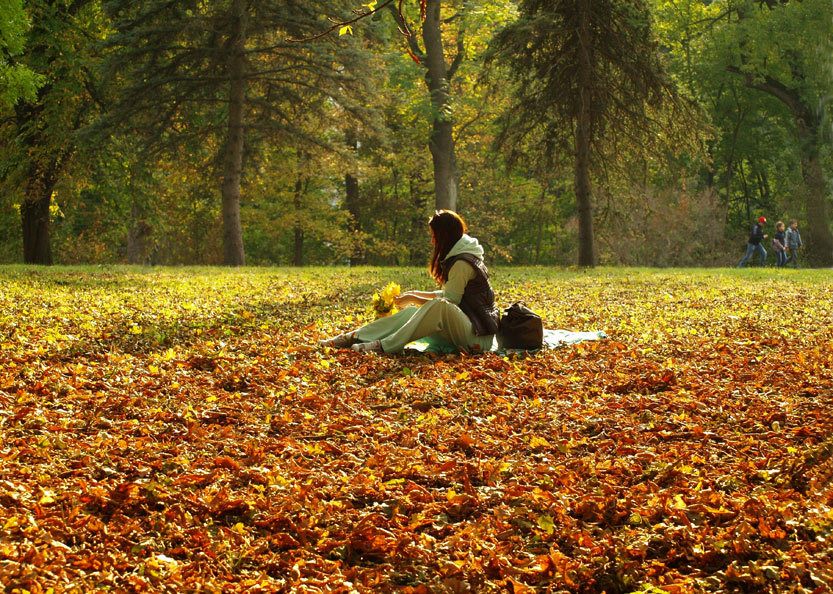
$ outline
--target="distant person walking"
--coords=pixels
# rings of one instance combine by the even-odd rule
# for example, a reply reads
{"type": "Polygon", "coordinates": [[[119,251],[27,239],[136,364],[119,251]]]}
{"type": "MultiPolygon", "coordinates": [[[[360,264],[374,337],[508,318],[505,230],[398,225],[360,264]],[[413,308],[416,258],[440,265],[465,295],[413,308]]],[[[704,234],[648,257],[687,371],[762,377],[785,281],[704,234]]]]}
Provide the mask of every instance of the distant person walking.
{"type": "Polygon", "coordinates": [[[799,249],[803,247],[803,243],[798,228],[798,222],[795,218],[790,221],[790,227],[786,230],[785,239],[785,247],[788,254],[788,258],[785,263],[786,264],[792,263],[794,268],[799,268],[797,256],[799,249]]]}
{"type": "Polygon", "coordinates": [[[764,267],[766,262],[767,252],[761,243],[763,239],[768,238],[768,234],[764,234],[764,227],[766,220],[765,216],[760,216],[757,223],[753,227],[748,241],[746,254],[736,268],[742,268],[747,265],[754,252],[760,253],[760,266],[764,267]]]}
{"type": "Polygon", "coordinates": [[[780,268],[784,266],[787,260],[786,250],[785,225],[782,221],[778,221],[775,226],[776,231],[772,240],[772,246],[776,254],[777,262],[777,267],[780,268]]]}

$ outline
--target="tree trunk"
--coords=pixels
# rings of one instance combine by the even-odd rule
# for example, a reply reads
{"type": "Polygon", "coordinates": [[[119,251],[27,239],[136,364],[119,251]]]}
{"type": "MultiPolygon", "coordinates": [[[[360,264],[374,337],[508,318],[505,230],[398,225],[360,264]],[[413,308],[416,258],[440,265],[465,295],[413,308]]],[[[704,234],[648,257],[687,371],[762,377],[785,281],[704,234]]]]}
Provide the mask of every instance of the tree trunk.
{"type": "Polygon", "coordinates": [[[41,179],[40,183],[30,184],[28,192],[20,207],[23,237],[24,262],[30,264],[53,265],[50,241],[50,205],[55,181],[41,179]]]}
{"type": "MultiPolygon", "coordinates": [[[[411,173],[408,180],[408,189],[412,215],[410,231],[412,238],[417,238],[421,239],[427,231],[426,228],[426,209],[429,199],[429,195],[421,192],[421,178],[419,173],[411,173]]],[[[421,245],[425,242],[416,241],[412,241],[408,243],[410,248],[409,261],[412,266],[424,264],[426,255],[421,245]]]]}
{"type": "Polygon", "coordinates": [[[232,7],[232,16],[236,21],[229,62],[230,81],[229,102],[229,120],[227,137],[225,145],[224,174],[222,189],[223,242],[224,256],[224,264],[230,266],[244,266],[245,260],[240,213],[240,186],[243,162],[244,134],[244,118],[246,83],[246,66],[245,49],[249,14],[245,0],[234,0],[232,7]]]}
{"type": "Polygon", "coordinates": [[[142,198],[136,188],[135,181],[139,175],[136,168],[130,168],[129,177],[126,189],[130,198],[130,218],[127,241],[127,256],[128,264],[138,265],[147,263],[147,256],[146,241],[152,230],[145,219],[145,210],[142,198]]]}
{"type": "Polygon", "coordinates": [[[591,192],[589,174],[589,146],[586,124],[579,121],[577,128],[575,145],[576,149],[574,184],[578,210],[578,240],[579,244],[578,259],[578,266],[591,267],[595,265],[594,248],[594,237],[591,192]]]}
{"type": "Polygon", "coordinates": [[[142,231],[141,218],[137,204],[135,204],[135,195],[131,198],[134,202],[131,206],[131,219],[128,231],[127,252],[127,256],[128,264],[134,265],[141,264],[141,258],[143,251],[143,236],[142,231]]]}
{"type": "Polygon", "coordinates": [[[299,226],[296,226],[294,230],[294,248],[293,265],[297,267],[303,266],[303,254],[304,232],[299,226]]]}
{"type": "Polygon", "coordinates": [[[544,221],[543,212],[545,197],[546,199],[547,190],[546,186],[543,185],[539,203],[537,220],[537,235],[534,265],[537,266],[539,265],[542,241],[544,221]]]}
{"type": "Polygon", "coordinates": [[[767,176],[766,175],[765,171],[761,170],[757,172],[757,177],[759,189],[759,193],[761,197],[762,203],[768,204],[770,199],[771,194],[767,176]]]}
{"type": "MultiPolygon", "coordinates": [[[[350,215],[350,220],[348,223],[348,228],[354,238],[358,238],[357,232],[361,231],[361,221],[360,202],[359,185],[358,178],[351,172],[345,173],[345,205],[350,215]]],[[[363,259],[360,254],[359,246],[351,241],[350,262],[350,266],[361,264],[363,259]]],[[[350,151],[354,153],[358,151],[358,143],[356,137],[355,131],[349,129],[346,134],[346,143],[350,151]]]]}
{"type": "Polygon", "coordinates": [[[590,45],[589,20],[590,0],[580,3],[580,25],[579,38],[585,41],[579,76],[580,107],[575,124],[575,165],[574,182],[578,213],[578,266],[591,267],[595,265],[593,218],[590,182],[590,144],[592,132],[591,127],[592,118],[590,100],[592,89],[592,62],[586,48],[590,45]]]}
{"type": "Polygon", "coordinates": [[[737,163],[740,180],[743,188],[743,193],[747,216],[747,220],[751,223],[753,219],[751,207],[751,198],[743,166],[743,160],[737,163]]]}
{"type": "Polygon", "coordinates": [[[303,266],[304,229],[301,224],[302,214],[302,198],[308,188],[310,179],[307,175],[305,184],[300,171],[296,181],[293,202],[295,211],[294,244],[293,265],[298,267],[303,266]]]}
{"type": "Polygon", "coordinates": [[[65,148],[64,152],[56,158],[52,158],[46,166],[40,165],[38,159],[42,147],[45,143],[42,122],[44,108],[42,100],[52,86],[46,84],[39,90],[37,103],[19,102],[15,107],[15,118],[19,130],[24,131],[21,141],[30,160],[26,170],[22,202],[20,207],[23,241],[24,262],[28,264],[52,265],[53,261],[50,238],[50,212],[51,200],[62,164],[72,150],[71,145],[65,148]]]}
{"type": "Polygon", "coordinates": [[[806,213],[808,221],[807,251],[809,259],[813,262],[826,267],[833,266],[833,236],[830,229],[826,200],[826,181],[819,157],[818,134],[819,126],[809,127],[808,123],[814,124],[818,122],[818,118],[813,122],[803,119],[796,118],[797,122],[799,137],[802,173],[806,189],[806,213]]]}
{"type": "Polygon", "coordinates": [[[441,0],[427,0],[425,19],[423,23],[423,39],[425,50],[426,81],[430,94],[433,111],[432,130],[429,145],[434,167],[435,193],[435,204],[437,209],[456,210],[459,180],[459,172],[457,164],[453,134],[453,120],[450,113],[449,74],[446,65],[442,37],[440,8],[442,4],[441,0]]]}

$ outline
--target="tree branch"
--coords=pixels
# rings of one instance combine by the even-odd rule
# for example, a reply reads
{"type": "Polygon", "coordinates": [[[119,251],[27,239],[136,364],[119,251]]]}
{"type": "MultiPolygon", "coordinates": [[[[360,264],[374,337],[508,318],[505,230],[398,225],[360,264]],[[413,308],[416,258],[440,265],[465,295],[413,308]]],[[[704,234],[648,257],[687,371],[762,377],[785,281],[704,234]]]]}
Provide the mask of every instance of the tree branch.
{"type": "Polygon", "coordinates": [[[390,6],[390,11],[398,26],[399,30],[405,37],[412,55],[417,58],[418,62],[424,60],[425,56],[411,30],[408,26],[401,8],[401,2],[398,10],[390,6]]]}
{"type": "MultiPolygon", "coordinates": [[[[382,4],[371,10],[364,12],[356,10],[351,11],[356,17],[348,20],[336,22],[332,19],[327,19],[334,23],[330,28],[319,34],[312,37],[301,39],[290,39],[287,41],[296,42],[307,42],[319,39],[331,33],[337,29],[345,27],[371,16],[389,6],[392,6],[396,0],[385,0],[382,4]]],[[[400,16],[402,14],[402,0],[399,0],[397,10],[400,16]]],[[[411,34],[403,32],[407,37],[411,34]]]]}
{"type": "Polygon", "coordinates": [[[742,72],[738,67],[732,66],[727,66],[727,71],[744,76],[744,86],[764,92],[778,99],[788,107],[795,116],[803,116],[806,110],[801,99],[796,91],[789,88],[781,82],[769,75],[765,75],[762,82],[756,81],[751,73],[742,72]]]}
{"type": "Polygon", "coordinates": [[[451,64],[448,69],[447,74],[447,80],[451,81],[460,65],[462,62],[465,53],[463,36],[461,31],[457,44],[457,52],[451,64]]]}

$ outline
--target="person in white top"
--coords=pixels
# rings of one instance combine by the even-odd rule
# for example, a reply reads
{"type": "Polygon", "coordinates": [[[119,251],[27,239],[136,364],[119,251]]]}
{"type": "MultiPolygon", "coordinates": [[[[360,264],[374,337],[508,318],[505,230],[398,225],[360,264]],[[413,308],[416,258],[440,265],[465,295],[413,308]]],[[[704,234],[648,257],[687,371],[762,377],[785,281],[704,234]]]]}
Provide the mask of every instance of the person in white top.
{"type": "Polygon", "coordinates": [[[487,270],[483,262],[483,248],[476,239],[466,234],[467,228],[462,218],[454,211],[436,211],[429,223],[433,247],[429,272],[441,288],[436,291],[408,291],[396,297],[395,304],[401,311],[388,317],[379,319],[355,330],[321,341],[319,345],[335,348],[350,348],[358,352],[398,353],[410,342],[429,336],[432,343],[467,352],[484,352],[492,348],[499,318],[487,270]]]}

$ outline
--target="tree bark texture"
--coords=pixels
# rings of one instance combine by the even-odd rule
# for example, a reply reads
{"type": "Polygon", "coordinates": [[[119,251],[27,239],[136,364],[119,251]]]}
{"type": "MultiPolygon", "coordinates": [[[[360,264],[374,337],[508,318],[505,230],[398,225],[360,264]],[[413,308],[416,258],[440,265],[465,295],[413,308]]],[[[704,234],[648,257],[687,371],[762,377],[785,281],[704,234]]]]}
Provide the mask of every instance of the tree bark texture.
{"type": "Polygon", "coordinates": [[[50,211],[51,199],[55,184],[55,181],[44,176],[37,176],[34,180],[30,178],[25,197],[20,207],[23,239],[24,263],[29,264],[52,265],[53,261],[50,242],[50,211]]]}
{"type": "Polygon", "coordinates": [[[577,126],[575,144],[576,153],[575,160],[574,183],[578,212],[578,266],[591,267],[595,265],[593,216],[589,169],[590,153],[588,134],[586,122],[581,122],[585,118],[581,118],[577,126]]]}
{"type": "Polygon", "coordinates": [[[235,24],[229,59],[230,88],[229,95],[229,120],[224,159],[224,176],[222,188],[222,208],[224,264],[230,266],[244,266],[245,260],[240,213],[240,203],[241,199],[240,186],[243,162],[244,134],[244,120],[246,85],[246,64],[245,49],[249,14],[247,4],[244,0],[234,0],[232,4],[232,14],[235,24]]]}
{"type": "Polygon", "coordinates": [[[27,148],[27,154],[33,156],[26,166],[23,188],[22,202],[20,207],[24,263],[29,264],[51,265],[53,261],[50,237],[50,212],[51,200],[63,160],[70,152],[72,148],[67,148],[64,154],[46,157],[43,163],[36,157],[45,143],[44,134],[38,124],[43,115],[43,99],[51,85],[44,85],[38,92],[38,101],[34,103],[20,102],[15,106],[15,117],[19,131],[23,131],[22,144],[27,148]]]}
{"type": "Polygon", "coordinates": [[[580,79],[579,87],[580,99],[575,125],[575,158],[574,183],[578,212],[578,265],[590,267],[595,266],[593,217],[590,181],[590,143],[592,136],[591,98],[592,94],[592,59],[588,52],[590,44],[589,34],[589,3],[593,0],[586,0],[580,4],[579,37],[585,41],[579,75],[580,79]]]}
{"type": "Polygon", "coordinates": [[[812,127],[813,123],[818,123],[818,117],[812,123],[802,118],[796,118],[797,122],[800,147],[801,164],[806,193],[805,201],[808,224],[807,250],[809,259],[813,262],[826,267],[833,266],[833,236],[830,229],[826,196],[827,185],[819,156],[819,125],[812,127]]]}
{"type": "MultiPolygon", "coordinates": [[[[359,182],[357,177],[351,172],[345,173],[345,205],[350,215],[350,219],[348,226],[350,232],[354,234],[361,230],[361,218],[360,203],[359,182]]],[[[346,143],[349,150],[354,153],[358,151],[358,143],[356,137],[355,131],[349,129],[346,134],[346,143]]],[[[359,252],[358,245],[354,244],[351,248],[350,261],[351,266],[360,265],[363,259],[359,252]]]]}
{"type": "Polygon", "coordinates": [[[427,0],[426,13],[423,25],[423,38],[425,53],[426,80],[430,95],[433,111],[432,131],[429,143],[434,169],[435,191],[435,204],[437,209],[456,210],[459,181],[459,172],[457,164],[453,131],[453,120],[450,113],[449,75],[445,60],[441,26],[441,0],[427,0]]]}

